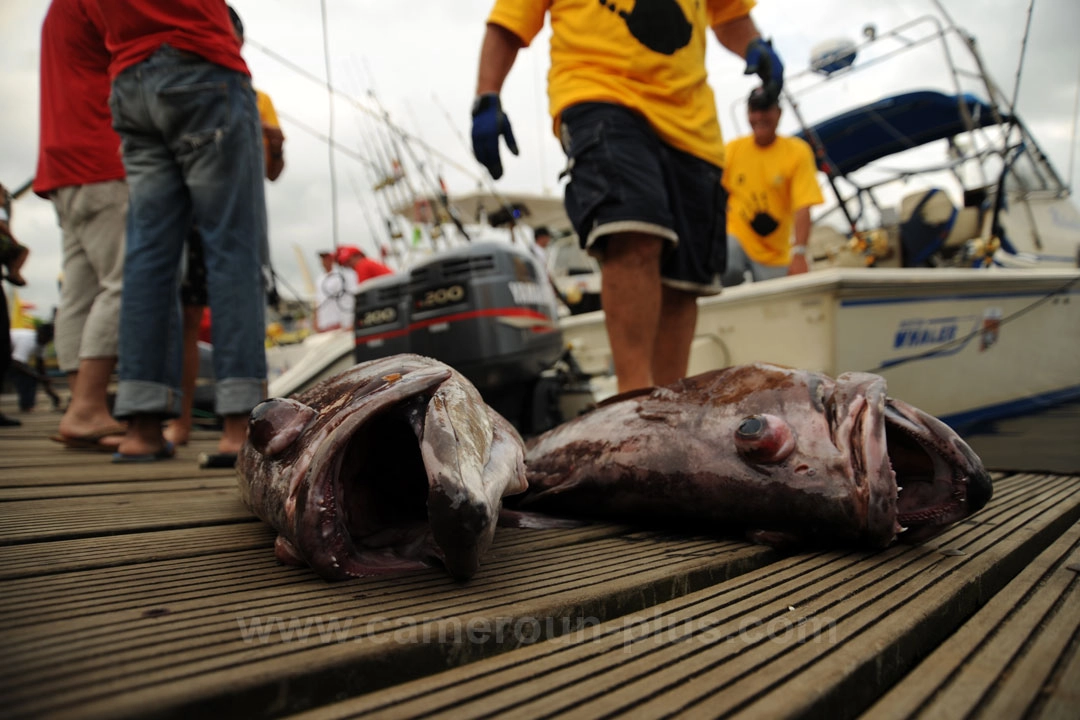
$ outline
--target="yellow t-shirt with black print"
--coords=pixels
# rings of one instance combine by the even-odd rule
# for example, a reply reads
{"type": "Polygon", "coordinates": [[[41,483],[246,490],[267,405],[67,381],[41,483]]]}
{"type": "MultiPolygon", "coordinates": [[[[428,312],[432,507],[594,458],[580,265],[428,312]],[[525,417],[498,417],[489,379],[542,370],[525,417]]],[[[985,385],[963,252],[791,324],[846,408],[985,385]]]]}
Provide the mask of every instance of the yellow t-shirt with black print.
{"type": "Polygon", "coordinates": [[[770,266],[784,266],[789,264],[794,211],[822,203],[823,198],[816,176],[816,167],[810,146],[799,138],[779,137],[768,147],[762,148],[755,143],[752,135],[732,140],[727,146],[723,184],[729,195],[727,221],[728,233],[737,237],[746,253],[753,261],[770,266]]]}
{"type": "Polygon", "coordinates": [[[725,153],[712,90],[706,82],[705,54],[707,33],[712,26],[747,15],[756,2],[747,0],[497,0],[487,22],[506,28],[528,45],[543,28],[546,13],[550,12],[552,33],[551,46],[551,66],[548,77],[549,109],[558,134],[558,118],[564,109],[580,102],[609,102],[632,109],[644,116],[665,143],[722,167],[725,153]]]}

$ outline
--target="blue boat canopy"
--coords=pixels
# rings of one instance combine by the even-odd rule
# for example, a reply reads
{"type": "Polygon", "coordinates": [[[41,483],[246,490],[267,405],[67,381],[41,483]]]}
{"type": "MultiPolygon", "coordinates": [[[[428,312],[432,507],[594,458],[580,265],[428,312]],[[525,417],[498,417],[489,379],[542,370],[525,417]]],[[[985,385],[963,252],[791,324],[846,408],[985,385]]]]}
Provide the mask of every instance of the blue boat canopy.
{"type": "MultiPolygon", "coordinates": [[[[961,112],[961,102],[966,104],[975,128],[997,124],[992,107],[971,94],[949,95],[934,91],[916,91],[886,98],[820,122],[812,128],[822,143],[835,173],[848,174],[884,157],[971,130],[961,112]]],[[[805,130],[796,136],[807,140],[805,130]]],[[[823,160],[819,157],[818,164],[823,171],[823,160]]]]}

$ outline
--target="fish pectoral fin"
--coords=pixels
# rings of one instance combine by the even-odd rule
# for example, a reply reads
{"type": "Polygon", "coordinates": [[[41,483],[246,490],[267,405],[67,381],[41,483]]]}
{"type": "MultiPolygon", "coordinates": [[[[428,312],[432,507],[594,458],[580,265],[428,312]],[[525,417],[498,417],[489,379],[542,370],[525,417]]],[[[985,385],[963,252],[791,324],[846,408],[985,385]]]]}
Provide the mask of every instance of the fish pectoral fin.
{"type": "Polygon", "coordinates": [[[582,527],[589,525],[589,521],[556,517],[539,513],[510,510],[504,507],[500,512],[498,519],[498,527],[533,529],[568,529],[582,527]]]}
{"type": "Polygon", "coordinates": [[[780,531],[764,530],[753,530],[746,533],[747,540],[756,544],[766,545],[779,550],[786,550],[793,549],[799,546],[801,538],[793,534],[780,531]]]}

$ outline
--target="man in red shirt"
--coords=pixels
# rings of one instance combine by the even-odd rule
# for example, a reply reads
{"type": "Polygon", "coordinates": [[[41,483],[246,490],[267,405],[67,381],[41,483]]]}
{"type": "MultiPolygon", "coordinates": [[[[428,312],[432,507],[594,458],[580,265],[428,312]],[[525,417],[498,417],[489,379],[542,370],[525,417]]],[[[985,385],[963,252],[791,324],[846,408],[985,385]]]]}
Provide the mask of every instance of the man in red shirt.
{"type": "Polygon", "coordinates": [[[351,268],[356,272],[358,282],[362,283],[366,280],[382,275],[393,274],[394,271],[387,266],[369,257],[356,246],[342,246],[337,249],[335,260],[340,265],[351,268]]]}
{"type": "Polygon", "coordinates": [[[107,401],[107,386],[117,360],[120,306],[123,271],[124,238],[128,193],[120,151],[120,138],[113,129],[108,104],[110,81],[107,71],[110,59],[100,32],[91,22],[81,0],[52,0],[42,27],[40,81],[40,141],[33,191],[54,203],[62,233],[63,279],[54,340],[60,369],[68,373],[71,401],[53,439],[71,447],[114,450],[125,428],[111,417],[107,401]]]}
{"type": "Polygon", "coordinates": [[[181,357],[179,275],[185,239],[193,223],[203,240],[214,351],[215,411],[224,418],[218,453],[237,453],[246,438],[249,412],[266,394],[264,291],[260,256],[267,230],[262,170],[262,135],[255,95],[225,3],[220,0],[83,0],[104,35],[111,58],[112,93],[110,97],[113,125],[123,140],[123,155],[130,193],[130,215],[125,258],[119,344],[120,371],[115,416],[131,420],[114,462],[156,460],[173,454],[162,434],[162,420],[179,415],[181,357]]]}

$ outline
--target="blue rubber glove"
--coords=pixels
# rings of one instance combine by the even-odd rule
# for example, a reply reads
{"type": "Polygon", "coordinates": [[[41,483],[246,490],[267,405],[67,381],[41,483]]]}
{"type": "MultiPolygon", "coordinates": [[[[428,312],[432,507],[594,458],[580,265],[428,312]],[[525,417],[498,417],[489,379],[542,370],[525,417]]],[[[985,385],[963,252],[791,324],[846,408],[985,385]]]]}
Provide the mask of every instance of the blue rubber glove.
{"type": "Polygon", "coordinates": [[[783,86],[783,76],[784,68],[781,59],[772,48],[771,41],[765,40],[759,37],[751,41],[747,47],[746,56],[747,63],[744,74],[749,75],[756,74],[760,76],[765,90],[773,101],[778,99],[783,86]]]}
{"type": "Polygon", "coordinates": [[[499,179],[503,173],[499,149],[499,137],[503,136],[509,150],[516,156],[519,152],[508,118],[502,110],[498,94],[488,93],[479,96],[474,103],[472,111],[472,141],[474,155],[478,161],[486,167],[494,179],[499,179]]]}

